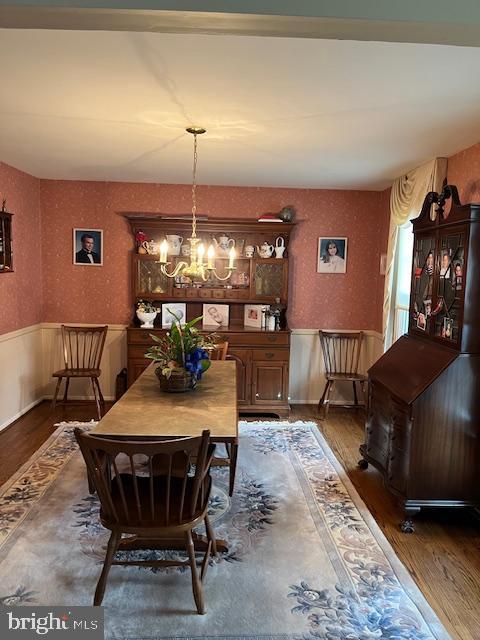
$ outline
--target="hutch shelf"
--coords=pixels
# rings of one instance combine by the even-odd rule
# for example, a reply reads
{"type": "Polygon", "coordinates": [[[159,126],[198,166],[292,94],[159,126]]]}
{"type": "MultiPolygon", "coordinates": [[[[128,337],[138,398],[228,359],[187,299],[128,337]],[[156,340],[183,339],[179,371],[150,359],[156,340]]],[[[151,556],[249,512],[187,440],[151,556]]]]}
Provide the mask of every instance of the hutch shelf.
{"type": "MultiPolygon", "coordinates": [[[[229,342],[229,356],[237,362],[238,402],[241,413],[271,413],[281,416],[288,415],[290,409],[288,400],[290,341],[290,331],[284,324],[280,330],[272,331],[244,326],[244,309],[246,304],[270,305],[279,300],[285,307],[288,303],[288,249],[290,237],[295,225],[291,223],[261,223],[256,221],[221,219],[197,220],[197,235],[208,245],[223,236],[234,240],[237,257],[235,264],[236,268],[229,280],[222,281],[213,276],[205,283],[198,284],[167,277],[162,273],[157,254],[138,253],[138,249],[145,251],[137,241],[131,256],[132,294],[134,308],[139,300],[149,301],[160,310],[163,303],[182,302],[186,304],[186,320],[202,315],[204,303],[228,304],[229,308],[229,325],[210,328],[229,342]],[[265,243],[274,246],[277,238],[282,238],[285,249],[282,258],[271,257],[261,258],[256,248],[265,243]],[[250,247],[255,247],[253,256],[250,247]]],[[[130,213],[125,215],[129,222],[135,239],[140,231],[148,237],[144,246],[157,251],[161,241],[168,236],[181,237],[187,245],[191,229],[191,219],[130,213]]],[[[153,344],[150,334],[159,335],[163,333],[161,313],[158,313],[153,330],[140,328],[135,315],[132,325],[128,329],[128,385],[132,384],[150,362],[143,357],[146,349],[153,344]]],[[[219,251],[215,260],[215,268],[220,277],[225,276],[228,257],[219,251]]],[[[169,271],[180,260],[190,261],[188,255],[169,256],[169,271]]]]}
{"type": "MultiPolygon", "coordinates": [[[[399,339],[369,370],[369,397],[365,441],[360,450],[363,457],[359,464],[365,468],[370,463],[382,472],[387,488],[402,499],[406,515],[401,527],[404,532],[414,532],[412,517],[424,507],[477,507],[480,500],[480,484],[478,480],[478,465],[480,458],[480,292],[480,204],[460,205],[456,196],[447,216],[443,209],[445,191],[440,194],[429,194],[418,218],[413,221],[414,246],[408,334],[399,339]],[[435,220],[430,215],[430,204],[437,199],[438,205],[435,220]]],[[[456,194],[455,187],[446,187],[446,192],[456,194]]]]}

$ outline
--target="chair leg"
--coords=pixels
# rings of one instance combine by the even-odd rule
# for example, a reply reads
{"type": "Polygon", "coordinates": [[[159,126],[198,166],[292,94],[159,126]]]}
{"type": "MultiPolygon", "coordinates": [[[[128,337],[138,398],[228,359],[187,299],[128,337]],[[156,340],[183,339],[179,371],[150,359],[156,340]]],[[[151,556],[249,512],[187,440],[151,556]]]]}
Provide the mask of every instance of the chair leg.
{"type": "Polygon", "coordinates": [[[323,407],[325,400],[327,392],[330,382],[328,379],[325,385],[323,393],[319,401],[318,406],[318,413],[320,413],[323,407]]]}
{"type": "Polygon", "coordinates": [[[234,488],[235,477],[236,471],[238,451],[238,443],[231,443],[230,448],[230,463],[229,486],[229,496],[232,496],[234,488]]]}
{"type": "Polygon", "coordinates": [[[100,387],[98,378],[95,378],[95,380],[99,395],[101,404],[103,409],[105,408],[105,401],[100,387]]]}
{"type": "Polygon", "coordinates": [[[325,419],[328,413],[329,405],[329,399],[331,386],[333,385],[333,380],[327,380],[323,393],[318,405],[318,413],[321,414],[323,408],[323,414],[322,419],[325,419]]]}
{"type": "Polygon", "coordinates": [[[205,523],[207,535],[208,540],[212,540],[212,552],[213,556],[217,556],[216,538],[215,537],[214,531],[212,527],[209,519],[208,514],[206,514],[205,519],[205,523]]]}
{"type": "Polygon", "coordinates": [[[100,606],[103,600],[107,578],[117,549],[121,534],[115,531],[112,531],[108,542],[106,555],[103,567],[96,589],[94,597],[94,606],[100,606]]]}
{"type": "Polygon", "coordinates": [[[62,379],[62,377],[59,377],[57,381],[55,392],[53,397],[52,402],[51,410],[53,411],[55,410],[57,397],[59,392],[62,379]]]}
{"type": "Polygon", "coordinates": [[[328,415],[330,403],[330,395],[331,389],[333,386],[334,381],[333,380],[329,380],[324,401],[324,419],[326,419],[328,415]]]}
{"type": "Polygon", "coordinates": [[[356,385],[356,381],[353,381],[352,384],[353,384],[354,402],[355,407],[358,408],[358,399],[356,385]]]}
{"type": "Polygon", "coordinates": [[[205,610],[202,585],[198,575],[196,563],[194,546],[191,531],[189,530],[185,532],[186,544],[186,548],[188,555],[191,569],[192,585],[195,603],[199,614],[204,614],[205,610]]]}
{"type": "Polygon", "coordinates": [[[97,409],[98,417],[99,420],[101,420],[101,408],[99,399],[96,388],[95,382],[95,378],[93,376],[91,379],[93,391],[97,409]]]}
{"type": "Polygon", "coordinates": [[[68,392],[70,379],[68,376],[66,379],[64,395],[63,399],[63,403],[66,404],[67,402],[68,396],[68,392]]]}

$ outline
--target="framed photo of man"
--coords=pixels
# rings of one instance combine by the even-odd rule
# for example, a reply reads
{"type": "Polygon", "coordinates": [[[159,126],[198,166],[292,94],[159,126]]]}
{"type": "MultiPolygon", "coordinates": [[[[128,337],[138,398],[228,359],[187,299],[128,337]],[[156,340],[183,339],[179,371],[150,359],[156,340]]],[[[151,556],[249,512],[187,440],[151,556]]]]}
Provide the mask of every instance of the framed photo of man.
{"type": "Polygon", "coordinates": [[[317,273],[334,273],[345,274],[347,262],[347,245],[348,239],[345,237],[319,237],[318,242],[317,273]]]}
{"type": "Polygon", "coordinates": [[[86,265],[103,266],[103,230],[99,229],[73,228],[73,265],[86,265]]]}

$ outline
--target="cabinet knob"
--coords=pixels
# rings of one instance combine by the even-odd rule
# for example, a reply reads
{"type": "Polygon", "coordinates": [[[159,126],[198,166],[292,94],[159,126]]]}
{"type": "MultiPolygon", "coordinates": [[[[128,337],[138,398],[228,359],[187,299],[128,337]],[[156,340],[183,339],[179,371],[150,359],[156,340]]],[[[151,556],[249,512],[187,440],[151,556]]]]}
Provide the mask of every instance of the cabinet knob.
{"type": "Polygon", "coordinates": [[[267,337],[267,338],[269,342],[276,342],[277,338],[276,336],[272,335],[270,336],[267,337]]]}
{"type": "Polygon", "coordinates": [[[271,359],[275,357],[273,356],[276,355],[272,352],[268,352],[264,354],[267,359],[271,359]]]}

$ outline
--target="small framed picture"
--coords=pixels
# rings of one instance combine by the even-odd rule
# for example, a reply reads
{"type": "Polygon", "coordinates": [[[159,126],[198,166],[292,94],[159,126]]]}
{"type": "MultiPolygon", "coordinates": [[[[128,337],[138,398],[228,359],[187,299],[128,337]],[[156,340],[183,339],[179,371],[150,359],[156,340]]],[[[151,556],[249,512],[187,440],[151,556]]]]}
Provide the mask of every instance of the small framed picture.
{"type": "Polygon", "coordinates": [[[427,330],[426,329],[426,317],[424,313],[419,313],[417,317],[417,320],[416,324],[417,328],[423,331],[427,330]]]}
{"type": "Polygon", "coordinates": [[[209,303],[211,304],[203,304],[203,317],[202,326],[205,327],[221,327],[219,326],[227,327],[229,323],[229,305],[223,304],[209,303]]]}
{"type": "Polygon", "coordinates": [[[442,337],[449,339],[453,339],[453,335],[454,323],[453,318],[445,317],[443,320],[442,337]]]}
{"type": "Polygon", "coordinates": [[[249,327],[257,328],[262,329],[262,311],[265,307],[265,305],[247,304],[244,307],[244,326],[249,327]]]}
{"type": "Polygon", "coordinates": [[[178,320],[182,326],[186,324],[186,303],[180,303],[173,302],[169,303],[162,304],[162,328],[171,328],[174,321],[178,320]]]}
{"type": "Polygon", "coordinates": [[[103,266],[103,230],[97,229],[73,228],[73,265],[86,265],[103,266]]]}
{"type": "Polygon", "coordinates": [[[348,239],[345,237],[319,237],[318,242],[317,272],[321,273],[342,274],[346,274],[347,256],[347,243],[348,239]]]}

